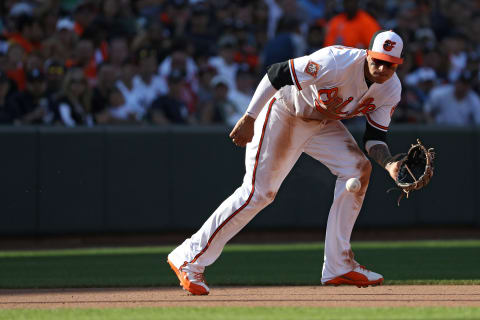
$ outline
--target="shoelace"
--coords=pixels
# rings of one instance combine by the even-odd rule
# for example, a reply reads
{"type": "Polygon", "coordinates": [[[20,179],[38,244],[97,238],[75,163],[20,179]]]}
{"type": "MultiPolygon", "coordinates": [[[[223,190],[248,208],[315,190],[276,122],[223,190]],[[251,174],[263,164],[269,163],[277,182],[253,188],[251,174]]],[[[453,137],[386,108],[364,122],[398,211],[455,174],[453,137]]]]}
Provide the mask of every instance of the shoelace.
{"type": "Polygon", "coordinates": [[[192,272],[193,276],[193,278],[194,280],[206,283],[205,276],[204,278],[204,273],[192,272]]]}
{"type": "Polygon", "coordinates": [[[370,272],[370,270],[368,270],[365,266],[361,265],[358,265],[358,267],[368,272],[370,272]]]}

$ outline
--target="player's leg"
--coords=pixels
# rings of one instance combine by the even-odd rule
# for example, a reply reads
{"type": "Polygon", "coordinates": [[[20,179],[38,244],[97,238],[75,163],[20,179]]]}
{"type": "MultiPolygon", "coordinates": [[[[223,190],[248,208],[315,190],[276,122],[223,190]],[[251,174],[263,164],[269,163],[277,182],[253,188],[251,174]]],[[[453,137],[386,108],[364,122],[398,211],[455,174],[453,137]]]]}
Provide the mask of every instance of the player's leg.
{"type": "Polygon", "coordinates": [[[357,278],[363,284],[379,280],[382,276],[372,273],[365,275],[370,280],[364,280],[364,275],[348,274],[360,267],[353,257],[350,245],[350,237],[354,225],[361,208],[368,185],[371,171],[371,163],[360,149],[352,136],[340,121],[331,121],[324,126],[318,135],[314,136],[305,147],[305,152],[326,165],[337,178],[334,193],[334,199],[329,214],[326,233],[324,265],[322,275],[322,284],[340,276],[357,278]],[[348,192],[345,187],[347,179],[355,177],[360,179],[362,186],[357,193],[348,192]]]}
{"type": "Polygon", "coordinates": [[[299,131],[294,128],[296,118],[288,113],[282,106],[272,101],[260,114],[255,122],[255,133],[252,142],[247,145],[245,165],[246,165],[246,173],[242,185],[216,209],[199,230],[168,255],[168,260],[179,270],[189,270],[196,273],[203,273],[205,267],[211,264],[217,259],[226,243],[246,225],[259,211],[272,202],[280,185],[299,157],[302,151],[302,145],[306,139],[302,134],[294,134],[299,131]]]}

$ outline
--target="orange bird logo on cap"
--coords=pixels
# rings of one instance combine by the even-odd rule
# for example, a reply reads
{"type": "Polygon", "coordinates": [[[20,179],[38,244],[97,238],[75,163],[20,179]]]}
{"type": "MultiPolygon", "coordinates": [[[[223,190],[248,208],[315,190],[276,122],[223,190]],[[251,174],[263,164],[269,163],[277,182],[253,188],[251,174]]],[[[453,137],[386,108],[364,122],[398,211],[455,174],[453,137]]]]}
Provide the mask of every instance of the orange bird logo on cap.
{"type": "Polygon", "coordinates": [[[390,40],[386,40],[383,45],[384,50],[389,51],[391,51],[394,47],[396,44],[397,43],[390,40]]]}

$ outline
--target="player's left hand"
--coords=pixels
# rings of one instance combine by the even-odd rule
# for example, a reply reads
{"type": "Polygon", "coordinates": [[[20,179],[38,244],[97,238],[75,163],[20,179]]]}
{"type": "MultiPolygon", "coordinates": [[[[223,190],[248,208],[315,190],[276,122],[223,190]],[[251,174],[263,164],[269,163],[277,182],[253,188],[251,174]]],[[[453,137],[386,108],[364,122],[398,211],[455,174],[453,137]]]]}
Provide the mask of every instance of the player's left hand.
{"type": "Polygon", "coordinates": [[[397,179],[400,168],[404,160],[400,160],[396,161],[397,159],[401,159],[406,155],[403,153],[393,156],[391,159],[385,166],[385,168],[389,173],[393,180],[396,181],[397,179]]]}
{"type": "Polygon", "coordinates": [[[242,147],[246,146],[247,143],[252,141],[254,133],[254,125],[255,119],[250,116],[245,114],[236,124],[229,136],[236,145],[242,147]]]}
{"type": "Polygon", "coordinates": [[[396,161],[394,162],[389,162],[385,167],[385,168],[389,173],[392,178],[392,179],[396,181],[401,164],[401,162],[400,161],[396,161]]]}

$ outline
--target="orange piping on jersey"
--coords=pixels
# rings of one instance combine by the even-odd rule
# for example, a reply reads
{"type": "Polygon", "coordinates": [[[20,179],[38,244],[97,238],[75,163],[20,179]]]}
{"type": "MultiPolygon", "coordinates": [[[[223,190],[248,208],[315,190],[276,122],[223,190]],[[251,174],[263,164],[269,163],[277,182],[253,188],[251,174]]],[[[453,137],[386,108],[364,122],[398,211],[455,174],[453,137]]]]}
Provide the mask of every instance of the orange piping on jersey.
{"type": "Polygon", "coordinates": [[[370,116],[368,115],[370,114],[366,114],[366,117],[369,123],[373,126],[378,128],[379,129],[386,131],[388,130],[388,127],[383,126],[379,124],[372,120],[370,116]]]}
{"type": "Polygon", "coordinates": [[[299,91],[303,90],[302,89],[302,88],[299,83],[298,80],[295,70],[294,63],[293,59],[290,59],[290,65],[293,77],[294,77],[295,83],[299,91]]]}
{"type": "MultiPolygon", "coordinates": [[[[248,205],[252,198],[255,191],[255,183],[257,166],[258,166],[259,157],[266,129],[272,107],[276,99],[274,97],[270,103],[268,109],[265,121],[263,127],[261,136],[257,152],[256,157],[253,173],[252,184],[252,189],[248,198],[244,204],[227,218],[215,231],[209,239],[206,246],[202,250],[199,254],[198,253],[190,263],[194,263],[209,247],[214,238],[217,234],[228,222],[248,205]]],[[[185,263],[182,267],[186,265],[185,263]]]]}

